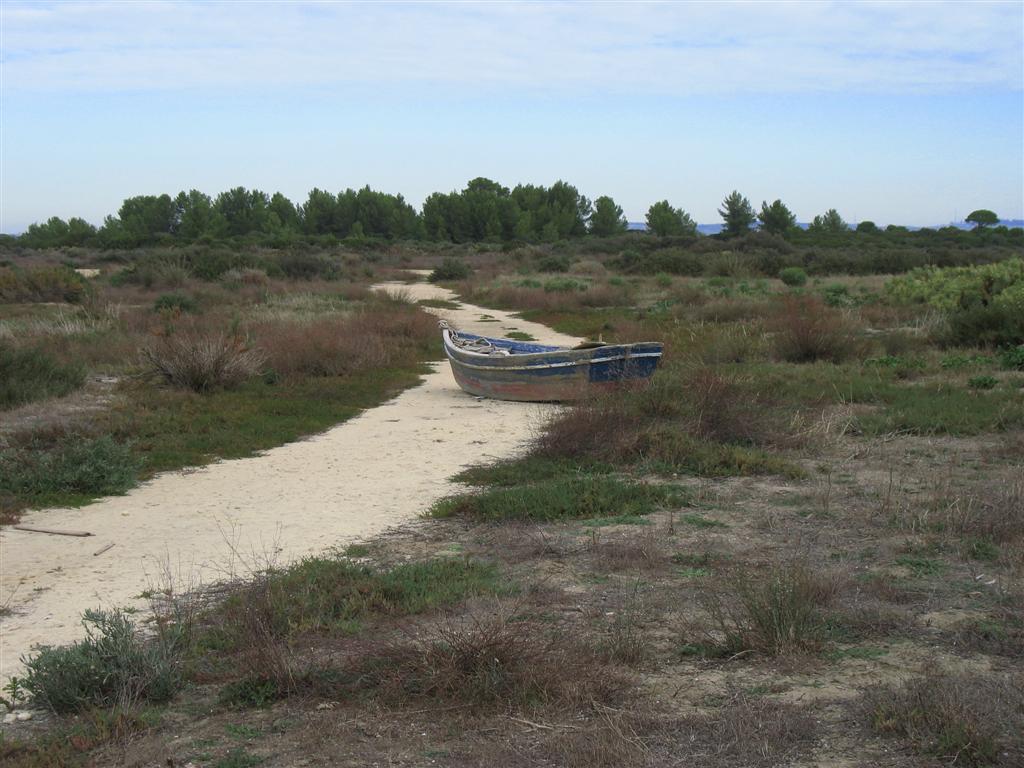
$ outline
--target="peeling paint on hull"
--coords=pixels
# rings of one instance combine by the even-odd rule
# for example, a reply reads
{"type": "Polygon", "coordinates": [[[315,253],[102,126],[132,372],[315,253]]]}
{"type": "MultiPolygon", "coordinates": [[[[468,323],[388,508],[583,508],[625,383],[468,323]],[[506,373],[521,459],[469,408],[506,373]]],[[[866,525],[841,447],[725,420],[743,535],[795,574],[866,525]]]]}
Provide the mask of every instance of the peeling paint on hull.
{"type": "Polygon", "coordinates": [[[473,395],[506,400],[545,402],[577,400],[599,391],[648,378],[654,373],[663,349],[658,343],[641,343],[626,345],[606,345],[588,349],[570,349],[515,342],[503,339],[491,339],[463,333],[456,335],[457,339],[475,341],[483,339],[494,347],[510,354],[489,354],[466,349],[455,344],[450,330],[444,329],[444,344],[456,381],[463,390],[473,395]]]}

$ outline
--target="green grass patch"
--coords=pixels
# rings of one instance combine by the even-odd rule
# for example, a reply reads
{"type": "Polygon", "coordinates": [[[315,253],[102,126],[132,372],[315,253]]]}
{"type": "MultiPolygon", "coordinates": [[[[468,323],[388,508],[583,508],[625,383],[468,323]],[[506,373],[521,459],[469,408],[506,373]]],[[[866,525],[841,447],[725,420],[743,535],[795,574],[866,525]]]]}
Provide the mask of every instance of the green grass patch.
{"type": "Polygon", "coordinates": [[[729,527],[725,523],[693,513],[689,513],[681,516],[679,521],[698,528],[724,528],[729,527]]]}
{"type": "Polygon", "coordinates": [[[250,381],[236,390],[215,392],[201,395],[159,387],[145,387],[131,393],[130,402],[116,412],[114,418],[117,431],[132,439],[137,452],[145,459],[145,474],[204,464],[218,458],[243,458],[324,430],[357,415],[364,409],[375,406],[400,390],[416,384],[420,377],[416,370],[380,369],[364,371],[345,377],[314,377],[294,382],[268,383],[264,381],[250,381]]]}
{"type": "Polygon", "coordinates": [[[941,561],[931,558],[923,557],[915,555],[900,555],[895,559],[896,564],[908,568],[914,577],[924,577],[938,575],[944,570],[944,566],[941,561]]]}
{"type": "Polygon", "coordinates": [[[679,577],[687,579],[702,578],[708,575],[710,571],[706,568],[700,567],[685,567],[676,570],[676,573],[679,577]]]}
{"type": "Polygon", "coordinates": [[[67,395],[81,387],[85,380],[85,370],[81,365],[59,363],[44,350],[37,348],[17,349],[0,346],[0,410],[7,410],[26,403],[47,398],[67,395]]]}
{"type": "Polygon", "coordinates": [[[560,478],[579,477],[612,473],[613,468],[608,464],[586,460],[553,459],[539,456],[528,455],[520,458],[503,460],[491,464],[469,467],[455,476],[453,480],[471,485],[484,486],[510,487],[560,478]]]}
{"type": "Polygon", "coordinates": [[[517,331],[509,331],[505,333],[505,338],[514,340],[527,342],[536,341],[535,337],[528,333],[517,331]]]}
{"type": "Polygon", "coordinates": [[[422,299],[417,302],[421,306],[439,309],[456,310],[460,308],[461,304],[455,301],[440,299],[422,299]]]}
{"type": "Polygon", "coordinates": [[[429,516],[441,518],[463,516],[489,520],[538,520],[553,521],[571,519],[646,515],[659,507],[683,504],[685,496],[677,489],[602,476],[584,476],[572,478],[556,478],[521,487],[500,487],[480,492],[449,497],[438,502],[427,512],[429,516]]]}
{"type": "Polygon", "coordinates": [[[244,646],[249,640],[249,617],[261,615],[263,624],[277,637],[288,637],[303,633],[324,631],[351,634],[361,630],[365,622],[375,617],[418,614],[439,607],[453,604],[473,595],[492,594],[510,594],[515,589],[495,566],[464,559],[440,559],[399,565],[389,569],[380,569],[342,559],[313,557],[281,570],[264,575],[235,593],[218,608],[203,643],[208,647],[228,649],[244,646]]]}
{"type": "Polygon", "coordinates": [[[78,504],[97,496],[124,493],[136,483],[140,462],[130,446],[116,442],[109,436],[93,438],[71,436],[50,447],[13,447],[0,450],[0,511],[12,511],[28,506],[41,506],[78,504]]]}
{"type": "Polygon", "coordinates": [[[844,648],[832,648],[826,653],[826,657],[830,660],[836,662],[848,659],[871,660],[877,659],[888,655],[888,650],[883,648],[864,646],[855,646],[844,648]]]}

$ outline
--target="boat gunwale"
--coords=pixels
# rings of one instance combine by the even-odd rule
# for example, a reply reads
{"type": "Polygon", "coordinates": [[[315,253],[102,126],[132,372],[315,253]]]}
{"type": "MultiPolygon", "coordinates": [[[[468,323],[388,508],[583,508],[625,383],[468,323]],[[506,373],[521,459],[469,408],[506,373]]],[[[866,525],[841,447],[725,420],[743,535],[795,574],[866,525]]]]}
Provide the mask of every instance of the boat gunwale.
{"type": "MultiPolygon", "coordinates": [[[[574,365],[597,364],[625,359],[644,357],[662,357],[663,353],[661,342],[637,342],[626,344],[611,344],[579,350],[568,347],[554,347],[547,351],[496,356],[459,347],[452,342],[452,331],[446,327],[442,332],[446,355],[452,360],[461,364],[481,369],[521,370],[528,369],[534,370],[549,367],[569,367],[574,365]],[[568,356],[569,359],[545,363],[543,359],[555,356],[568,356]],[[646,351],[630,352],[635,347],[657,347],[658,351],[646,351]],[[474,365],[471,360],[490,361],[490,365],[474,365]],[[596,357],[596,353],[619,352],[605,357],[596,357]]],[[[499,340],[473,334],[476,338],[487,339],[491,341],[499,340]]]]}

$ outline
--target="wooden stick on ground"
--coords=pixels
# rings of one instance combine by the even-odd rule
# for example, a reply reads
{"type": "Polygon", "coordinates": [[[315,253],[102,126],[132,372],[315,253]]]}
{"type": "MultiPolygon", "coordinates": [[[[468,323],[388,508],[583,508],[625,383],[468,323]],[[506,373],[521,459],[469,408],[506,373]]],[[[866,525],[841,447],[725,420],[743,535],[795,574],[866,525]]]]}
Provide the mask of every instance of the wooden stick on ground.
{"type": "Polygon", "coordinates": [[[98,556],[109,550],[115,546],[115,542],[110,542],[99,549],[93,553],[93,556],[98,556]]]}
{"type": "Polygon", "coordinates": [[[17,530],[57,535],[61,535],[79,537],[86,537],[94,535],[86,531],[64,530],[46,528],[23,525],[16,525],[12,527],[17,530]]]}

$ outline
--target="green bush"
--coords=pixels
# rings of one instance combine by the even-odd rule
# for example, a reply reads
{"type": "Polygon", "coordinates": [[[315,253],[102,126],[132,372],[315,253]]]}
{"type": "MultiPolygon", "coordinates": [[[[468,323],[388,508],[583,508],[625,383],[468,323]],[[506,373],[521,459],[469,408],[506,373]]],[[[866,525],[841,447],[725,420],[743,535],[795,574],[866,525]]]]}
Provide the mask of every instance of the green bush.
{"type": "Polygon", "coordinates": [[[571,265],[571,261],[569,257],[565,255],[552,255],[542,256],[537,262],[537,270],[540,272],[547,272],[564,273],[569,271],[571,265]]]}
{"type": "Polygon", "coordinates": [[[977,389],[986,390],[995,388],[999,382],[993,377],[988,375],[974,376],[968,380],[968,386],[973,389],[977,389]]]}
{"type": "Polygon", "coordinates": [[[340,270],[337,263],[326,258],[303,252],[289,252],[280,256],[277,261],[277,265],[283,275],[288,278],[295,279],[310,280],[318,278],[329,280],[337,279],[340,275],[340,270]]]}
{"type": "Polygon", "coordinates": [[[24,498],[48,494],[79,494],[94,495],[123,493],[135,484],[140,463],[128,445],[116,443],[109,435],[97,438],[68,438],[51,448],[8,448],[0,451],[0,491],[24,498]]]}
{"type": "Polygon", "coordinates": [[[808,278],[806,272],[802,269],[798,267],[786,267],[779,272],[779,279],[786,285],[792,287],[799,287],[805,285],[808,278]]]}
{"type": "Polygon", "coordinates": [[[185,634],[179,627],[159,634],[149,642],[144,642],[131,619],[124,611],[87,610],[82,617],[86,638],[69,646],[41,648],[34,656],[24,658],[26,673],[19,683],[37,705],[42,705],[57,713],[75,712],[95,706],[129,708],[140,699],[157,703],[170,700],[181,686],[182,679],[179,661],[185,644],[185,634]]]}
{"type": "Polygon", "coordinates": [[[82,386],[85,380],[85,369],[79,365],[66,365],[59,363],[41,349],[17,349],[0,346],[0,410],[6,410],[25,403],[50,397],[58,397],[66,395],[82,386]]]}
{"type": "Polygon", "coordinates": [[[543,287],[544,291],[550,293],[570,293],[578,291],[585,291],[588,287],[587,283],[567,277],[561,277],[557,278],[552,278],[544,282],[543,287]]]}
{"type": "Polygon", "coordinates": [[[154,304],[154,310],[158,312],[167,312],[194,313],[198,311],[198,305],[195,299],[190,296],[179,293],[163,294],[157,298],[154,304]]]}
{"type": "Polygon", "coordinates": [[[925,267],[915,269],[904,276],[893,279],[886,284],[886,290],[895,301],[906,303],[924,303],[940,309],[951,310],[991,306],[1000,308],[1024,310],[1024,259],[1012,258],[998,263],[964,267],[951,267],[947,268],[925,267]]]}
{"type": "Polygon", "coordinates": [[[1000,365],[1004,368],[1014,370],[1024,370],[1024,345],[1005,349],[999,352],[998,357],[1000,365]]]}
{"type": "Polygon", "coordinates": [[[56,302],[79,303],[88,293],[88,286],[85,280],[73,270],[64,266],[35,266],[37,267],[18,268],[4,267],[0,269],[0,302],[7,303],[46,302],[56,302]]]}
{"type": "Polygon", "coordinates": [[[445,257],[441,265],[432,271],[428,278],[430,282],[453,281],[463,280],[469,278],[472,274],[472,270],[470,266],[458,258],[452,257],[445,257]]]}
{"type": "Polygon", "coordinates": [[[963,346],[1013,346],[1024,344],[1024,313],[1015,308],[990,304],[970,307],[951,313],[948,320],[948,328],[944,340],[948,344],[963,346]]]}

